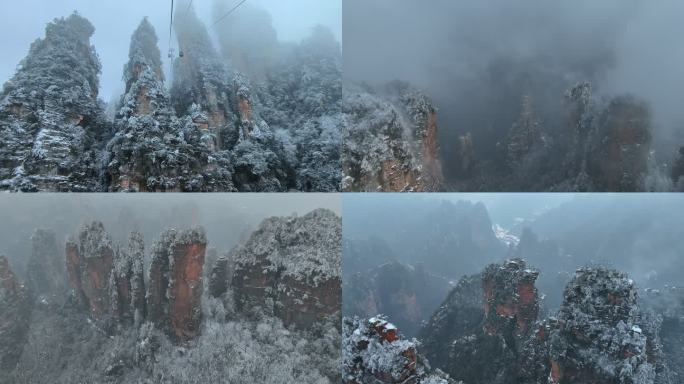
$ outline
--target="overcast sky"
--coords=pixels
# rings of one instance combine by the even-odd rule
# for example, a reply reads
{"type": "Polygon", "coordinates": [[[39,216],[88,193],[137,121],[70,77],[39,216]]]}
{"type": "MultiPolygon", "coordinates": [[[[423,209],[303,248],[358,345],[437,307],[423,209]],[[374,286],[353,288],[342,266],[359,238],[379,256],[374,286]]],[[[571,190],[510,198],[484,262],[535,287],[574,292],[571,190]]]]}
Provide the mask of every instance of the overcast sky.
{"type": "MultiPolygon", "coordinates": [[[[157,30],[163,59],[167,60],[166,54],[169,44],[168,32],[171,0],[26,0],[16,1],[2,0],[0,4],[0,36],[3,36],[2,51],[0,58],[0,83],[4,84],[14,73],[17,65],[26,55],[32,42],[36,39],[44,36],[44,29],[47,23],[57,17],[67,16],[75,10],[87,18],[94,24],[96,31],[92,40],[102,61],[101,89],[100,97],[107,101],[123,90],[122,71],[128,56],[130,37],[142,18],[147,16],[157,30]]],[[[249,4],[266,9],[271,13],[274,26],[281,41],[298,41],[309,34],[312,27],[318,24],[325,25],[332,29],[336,36],[341,40],[342,5],[340,0],[249,0],[245,5],[249,4]]],[[[207,25],[212,18],[211,10],[214,0],[194,0],[195,7],[207,25]]],[[[231,18],[240,16],[238,10],[222,22],[230,22],[231,18]]],[[[239,0],[222,0],[232,4],[238,4],[239,0]]],[[[165,62],[165,71],[168,71],[169,64],[165,62]]],[[[182,0],[177,0],[177,4],[183,4],[182,0]]]]}

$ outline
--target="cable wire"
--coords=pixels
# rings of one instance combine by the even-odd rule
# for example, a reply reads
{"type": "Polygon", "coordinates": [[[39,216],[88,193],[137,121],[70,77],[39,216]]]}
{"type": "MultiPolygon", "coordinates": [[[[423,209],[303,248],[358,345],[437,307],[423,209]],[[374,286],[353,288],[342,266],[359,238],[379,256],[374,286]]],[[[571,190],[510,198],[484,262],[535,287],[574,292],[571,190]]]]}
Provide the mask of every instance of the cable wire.
{"type": "Polygon", "coordinates": [[[238,8],[248,0],[242,0],[242,1],[232,8],[225,14],[222,16],[211,25],[211,29],[224,19],[234,12],[238,8]]]}
{"type": "Polygon", "coordinates": [[[174,0],[171,0],[171,10],[170,19],[169,38],[169,45],[171,45],[172,32],[173,28],[174,9],[174,0]]]}

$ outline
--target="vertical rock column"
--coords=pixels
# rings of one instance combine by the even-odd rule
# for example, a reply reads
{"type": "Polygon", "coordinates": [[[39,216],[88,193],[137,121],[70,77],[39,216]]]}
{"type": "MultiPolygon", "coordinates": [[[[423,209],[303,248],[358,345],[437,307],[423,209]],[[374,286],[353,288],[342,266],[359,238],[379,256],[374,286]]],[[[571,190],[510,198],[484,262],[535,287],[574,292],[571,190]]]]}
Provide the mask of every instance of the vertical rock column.
{"type": "MultiPolygon", "coordinates": [[[[199,108],[193,119],[206,134],[215,137],[217,151],[223,149],[224,133],[233,129],[237,116],[233,113],[232,96],[235,92],[233,86],[229,80],[229,76],[218,54],[214,48],[206,27],[197,16],[193,8],[186,12],[178,12],[176,16],[175,30],[179,45],[179,49],[184,53],[183,57],[175,60],[173,82],[171,93],[177,113],[181,115],[188,113],[194,106],[199,108]]],[[[230,132],[235,136],[236,132],[230,132]]]]}
{"type": "Polygon", "coordinates": [[[129,238],[128,250],[117,250],[115,260],[115,265],[110,284],[112,291],[112,310],[113,316],[119,320],[119,322],[127,324],[134,323],[138,325],[144,320],[146,308],[143,272],[144,244],[142,236],[139,232],[132,232],[129,238]]]}
{"type": "MultiPolygon", "coordinates": [[[[109,159],[107,170],[110,181],[109,191],[157,191],[157,187],[153,181],[165,177],[174,181],[174,171],[160,168],[158,163],[165,161],[152,155],[156,152],[174,151],[178,148],[170,148],[164,137],[172,131],[173,114],[170,105],[169,96],[164,83],[160,51],[157,47],[158,40],[154,29],[147,19],[143,19],[131,38],[128,62],[125,66],[123,75],[126,86],[115,121],[117,131],[115,136],[108,145],[109,159]]],[[[173,185],[172,181],[167,180],[163,184],[173,185]]],[[[169,168],[174,166],[170,163],[169,168]]]]}
{"type": "Polygon", "coordinates": [[[623,383],[657,383],[657,367],[659,357],[656,352],[659,348],[658,331],[659,325],[657,321],[652,321],[640,311],[637,305],[637,290],[634,282],[623,273],[605,268],[584,268],[577,271],[572,281],[566,286],[557,324],[550,338],[550,364],[549,383],[595,383],[600,384],[623,383]]]}
{"type": "Polygon", "coordinates": [[[529,267],[523,259],[510,259],[501,264],[492,264],[486,267],[481,276],[466,277],[458,283],[424,329],[422,335],[426,352],[431,361],[436,363],[455,379],[468,383],[502,384],[516,382],[529,382],[522,380],[521,368],[527,353],[528,341],[537,329],[535,326],[539,309],[537,290],[534,285],[538,275],[538,271],[529,267]]]}
{"type": "Polygon", "coordinates": [[[69,266],[71,286],[76,287],[80,286],[81,292],[75,295],[84,299],[92,318],[97,319],[102,319],[108,314],[110,306],[110,300],[109,283],[114,261],[114,252],[110,236],[105,231],[102,222],[93,222],[83,226],[79,234],[77,248],[71,241],[67,243],[67,262],[73,262],[78,261],[78,265],[69,266]],[[72,276],[71,271],[77,272],[72,276]]]}
{"type": "Polygon", "coordinates": [[[94,320],[103,321],[113,318],[117,323],[130,324],[134,321],[137,325],[145,319],[145,310],[143,268],[144,246],[142,236],[136,232],[131,233],[128,249],[121,249],[113,245],[110,235],[106,232],[101,222],[93,222],[82,227],[77,238],[68,239],[66,246],[66,262],[68,279],[72,297],[78,305],[88,309],[90,315],[94,320]]]}
{"type": "Polygon", "coordinates": [[[421,151],[423,162],[423,177],[427,186],[428,190],[434,191],[439,189],[443,183],[443,177],[442,166],[439,151],[437,120],[436,111],[432,106],[426,110],[422,130],[422,146],[421,151]]]}
{"type": "Polygon", "coordinates": [[[534,284],[538,276],[538,271],[527,267],[525,261],[518,259],[513,259],[505,262],[503,266],[493,264],[487,267],[483,274],[484,304],[484,319],[483,330],[489,335],[502,334],[506,338],[517,337],[528,333],[537,319],[539,307],[537,290],[534,284]]]}
{"type": "Polygon", "coordinates": [[[147,296],[150,319],[177,341],[187,341],[199,335],[201,322],[201,299],[203,288],[203,269],[207,240],[204,232],[201,228],[178,232],[172,230],[166,231],[154,247],[149,281],[150,285],[147,296]]]}

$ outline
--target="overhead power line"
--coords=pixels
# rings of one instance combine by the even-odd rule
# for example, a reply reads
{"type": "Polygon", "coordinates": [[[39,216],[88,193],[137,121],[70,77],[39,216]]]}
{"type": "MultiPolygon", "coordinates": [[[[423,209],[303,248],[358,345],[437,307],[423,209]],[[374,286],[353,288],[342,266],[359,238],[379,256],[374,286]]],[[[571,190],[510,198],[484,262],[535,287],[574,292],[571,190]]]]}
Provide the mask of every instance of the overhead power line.
{"type": "Polygon", "coordinates": [[[225,14],[215,21],[211,26],[212,28],[231,14],[236,10],[243,4],[248,0],[241,0],[237,5],[232,8],[225,14]]]}

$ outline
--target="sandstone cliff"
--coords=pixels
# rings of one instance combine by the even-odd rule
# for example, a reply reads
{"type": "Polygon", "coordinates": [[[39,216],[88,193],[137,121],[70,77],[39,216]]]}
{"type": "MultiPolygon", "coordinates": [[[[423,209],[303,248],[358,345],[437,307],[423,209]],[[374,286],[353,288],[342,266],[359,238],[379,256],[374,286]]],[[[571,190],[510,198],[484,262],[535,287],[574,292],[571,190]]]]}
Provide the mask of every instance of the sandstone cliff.
{"type": "Polygon", "coordinates": [[[115,251],[110,236],[105,230],[102,222],[93,222],[82,226],[77,238],[68,239],[66,246],[66,256],[68,276],[73,295],[78,304],[88,308],[91,317],[97,320],[104,320],[110,313],[110,278],[114,265],[114,255],[115,251]]]}
{"type": "Polygon", "coordinates": [[[87,310],[89,315],[102,328],[109,331],[116,325],[129,325],[134,323],[138,325],[144,320],[145,314],[143,266],[144,248],[142,237],[138,232],[132,232],[127,249],[123,249],[114,243],[101,222],[96,221],[82,226],[77,237],[70,238],[66,244],[66,266],[71,298],[77,306],[87,310]]]}
{"type": "MultiPolygon", "coordinates": [[[[427,356],[433,364],[445,370],[452,378],[471,383],[539,383],[544,382],[564,384],[575,383],[671,383],[674,376],[666,358],[661,337],[661,317],[652,312],[642,310],[637,303],[637,292],[634,282],[623,273],[605,268],[580,268],[566,287],[561,307],[556,316],[538,320],[540,299],[534,284],[539,272],[529,267],[521,259],[512,259],[501,265],[489,265],[481,275],[462,279],[422,330],[421,336],[427,356]]],[[[680,334],[674,327],[673,337],[680,334]]]]}
{"type": "Polygon", "coordinates": [[[248,311],[255,306],[282,319],[286,327],[292,325],[300,329],[306,329],[328,317],[339,314],[341,307],[341,276],[340,263],[341,241],[341,219],[331,211],[319,209],[300,217],[272,218],[265,220],[246,242],[234,251],[235,267],[232,280],[236,303],[239,310],[248,311]]]}
{"type": "Polygon", "coordinates": [[[425,326],[421,333],[425,341],[425,348],[428,358],[440,366],[455,379],[462,380],[468,383],[507,383],[518,376],[526,340],[533,334],[539,306],[539,298],[534,283],[539,272],[529,267],[524,260],[512,259],[501,264],[490,264],[480,276],[463,278],[425,326]]]}
{"type": "Polygon", "coordinates": [[[149,313],[149,319],[175,339],[179,341],[186,341],[195,337],[199,334],[202,317],[201,308],[201,303],[203,291],[203,274],[204,260],[207,240],[203,229],[199,228],[180,232],[169,230],[165,232],[153,247],[153,252],[149,275],[149,289],[147,295],[147,302],[149,313]]]}
{"type": "Polygon", "coordinates": [[[351,85],[345,87],[343,109],[345,124],[343,147],[343,191],[384,191],[391,192],[414,191],[436,191],[441,189],[443,180],[437,135],[437,120],[436,109],[428,97],[404,83],[395,82],[377,90],[351,85]]]}

